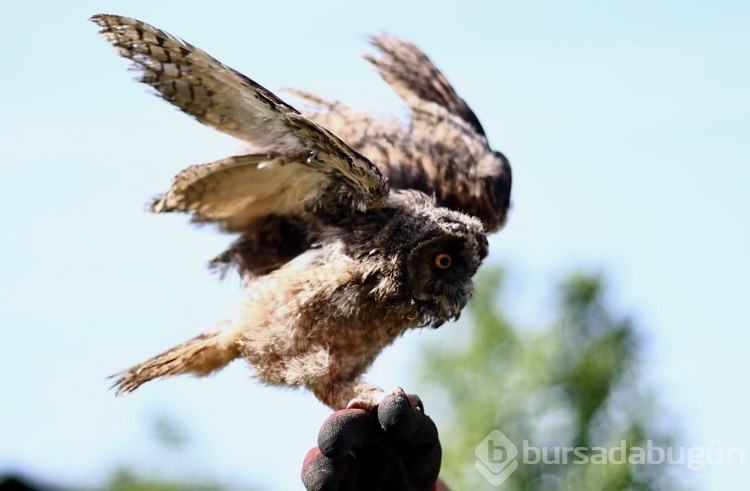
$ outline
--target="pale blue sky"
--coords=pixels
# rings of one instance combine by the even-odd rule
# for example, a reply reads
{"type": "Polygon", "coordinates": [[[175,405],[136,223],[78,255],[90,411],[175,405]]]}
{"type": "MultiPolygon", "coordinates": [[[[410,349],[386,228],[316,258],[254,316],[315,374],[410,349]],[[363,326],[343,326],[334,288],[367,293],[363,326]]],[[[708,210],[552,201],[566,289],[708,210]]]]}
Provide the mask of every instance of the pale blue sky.
{"type": "MultiPolygon", "coordinates": [[[[414,40],[428,52],[478,114],[493,144],[511,158],[514,170],[514,208],[507,229],[491,239],[491,261],[509,266],[513,317],[529,325],[544,323],[552,284],[573,268],[601,269],[608,275],[618,308],[635,312],[646,346],[644,373],[670,418],[684,433],[683,445],[708,446],[711,439],[750,450],[748,415],[750,224],[750,5],[741,1],[521,2],[493,1],[429,3],[402,2],[213,2],[138,1],[119,4],[98,2],[20,2],[4,8],[0,46],[0,161],[4,178],[0,204],[6,223],[0,244],[0,320],[5,354],[0,360],[0,387],[5,401],[0,422],[0,470],[15,468],[71,483],[96,481],[116,462],[135,463],[146,469],[179,465],[144,443],[150,417],[167,412],[195,431],[191,462],[229,481],[261,484],[267,489],[299,489],[298,468],[328,411],[308,393],[262,388],[239,362],[210,380],[178,379],[147,385],[131,396],[115,399],[103,377],[204,330],[226,314],[237,294],[236,281],[221,282],[207,273],[203,265],[230,240],[207,229],[193,229],[182,216],[147,216],[142,207],[149,197],[165,189],[172,175],[183,167],[235,153],[239,143],[191,120],[139,86],[86,18],[101,11],[134,16],[182,37],[273,90],[297,86],[374,112],[405,114],[397,99],[359,56],[368,49],[365,35],[383,31],[414,40]]],[[[387,388],[399,385],[420,392],[406,368],[424,343],[459,335],[460,325],[448,325],[438,331],[412,333],[382,356],[368,378],[387,388]]],[[[749,466],[714,466],[690,474],[703,489],[746,489],[749,466]]]]}

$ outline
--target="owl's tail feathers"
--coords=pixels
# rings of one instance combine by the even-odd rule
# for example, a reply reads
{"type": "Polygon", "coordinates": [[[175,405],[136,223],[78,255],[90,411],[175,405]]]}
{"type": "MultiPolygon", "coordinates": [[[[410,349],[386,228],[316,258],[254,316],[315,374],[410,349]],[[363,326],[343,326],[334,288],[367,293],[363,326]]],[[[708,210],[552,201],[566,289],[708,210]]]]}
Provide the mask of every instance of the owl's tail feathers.
{"type": "Polygon", "coordinates": [[[188,373],[200,376],[205,376],[224,367],[240,355],[237,332],[214,331],[202,334],[169,350],[131,368],[111,377],[118,377],[112,387],[116,389],[116,395],[132,392],[144,383],[156,378],[165,378],[175,375],[188,373]]]}

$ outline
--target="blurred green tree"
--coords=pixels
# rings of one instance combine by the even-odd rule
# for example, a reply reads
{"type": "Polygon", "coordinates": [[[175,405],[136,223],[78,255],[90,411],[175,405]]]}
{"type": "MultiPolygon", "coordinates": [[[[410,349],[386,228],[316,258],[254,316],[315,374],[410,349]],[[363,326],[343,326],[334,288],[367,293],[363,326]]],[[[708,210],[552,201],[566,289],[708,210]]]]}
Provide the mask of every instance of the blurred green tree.
{"type": "MultiPolygon", "coordinates": [[[[216,482],[212,479],[204,478],[195,483],[195,478],[183,479],[154,470],[149,472],[137,471],[127,466],[120,466],[115,469],[101,488],[104,491],[221,491],[228,488],[216,482]]],[[[166,415],[160,415],[153,418],[151,422],[151,433],[166,458],[181,461],[184,457],[191,443],[188,432],[175,421],[174,417],[166,415]]]]}
{"type": "Polygon", "coordinates": [[[127,468],[120,468],[114,472],[102,489],[105,491],[220,491],[226,488],[216,484],[209,483],[201,484],[191,483],[164,476],[143,476],[127,468]]]}
{"type": "MultiPolygon", "coordinates": [[[[675,466],[664,464],[629,464],[628,459],[639,460],[629,449],[637,447],[667,448],[674,440],[668,421],[662,421],[648,390],[643,387],[639,365],[640,346],[632,321],[626,316],[616,316],[605,300],[603,280],[597,275],[573,274],[558,287],[554,320],[549,327],[542,329],[518,329],[502,313],[502,270],[494,269],[478,275],[475,299],[467,311],[466,338],[462,344],[452,340],[450,345],[431,345],[420,368],[426,406],[438,422],[444,454],[441,475],[454,489],[494,489],[475,467],[475,448],[494,430],[499,430],[518,447],[517,467],[502,485],[503,490],[625,490],[680,489],[684,487],[675,466]],[[615,450],[607,463],[601,463],[601,449],[620,447],[623,439],[625,451],[615,450]],[[572,453],[573,447],[585,447],[588,462],[572,453]]],[[[502,460],[501,454],[492,454],[498,463],[502,460]]]]}

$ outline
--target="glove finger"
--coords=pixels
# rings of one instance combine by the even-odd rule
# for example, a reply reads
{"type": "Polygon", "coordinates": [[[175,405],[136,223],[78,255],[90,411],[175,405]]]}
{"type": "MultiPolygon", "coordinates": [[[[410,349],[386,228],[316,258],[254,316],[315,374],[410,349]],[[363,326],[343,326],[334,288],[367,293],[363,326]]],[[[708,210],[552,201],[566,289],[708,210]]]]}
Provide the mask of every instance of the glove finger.
{"type": "Polygon", "coordinates": [[[318,446],[323,454],[332,459],[340,459],[349,453],[352,449],[370,445],[382,440],[384,436],[376,418],[367,411],[360,409],[346,409],[337,412],[330,416],[322,426],[318,436],[318,446]]]}
{"type": "Polygon", "coordinates": [[[379,423],[389,436],[398,440],[402,440],[410,437],[419,427],[422,423],[423,417],[423,413],[419,407],[414,407],[406,397],[391,394],[385,397],[381,402],[377,409],[377,415],[379,423]]]}
{"type": "Polygon", "coordinates": [[[310,450],[305,458],[301,474],[302,480],[305,487],[308,491],[336,491],[347,488],[341,486],[347,479],[351,478],[352,470],[352,458],[348,457],[336,460],[332,459],[321,453],[317,447],[310,450]]]}
{"type": "Polygon", "coordinates": [[[442,450],[439,440],[435,440],[415,447],[407,448],[402,448],[402,457],[403,465],[413,486],[417,489],[430,489],[437,479],[440,471],[442,456],[442,450]]]}
{"type": "Polygon", "coordinates": [[[393,442],[384,439],[377,443],[364,449],[355,450],[355,461],[357,465],[354,482],[356,485],[352,488],[361,491],[402,490],[410,489],[408,485],[409,480],[398,449],[393,442]]]}
{"type": "Polygon", "coordinates": [[[438,430],[433,420],[429,416],[422,414],[418,414],[417,418],[417,429],[408,437],[408,443],[413,446],[417,446],[434,442],[439,442],[439,435],[438,430]]]}
{"type": "Polygon", "coordinates": [[[442,457],[442,452],[437,428],[433,420],[424,413],[424,408],[421,404],[413,405],[406,399],[402,397],[391,398],[386,397],[378,409],[378,418],[387,435],[392,438],[400,453],[405,473],[408,477],[411,484],[415,489],[430,489],[437,479],[440,469],[442,457]]]}

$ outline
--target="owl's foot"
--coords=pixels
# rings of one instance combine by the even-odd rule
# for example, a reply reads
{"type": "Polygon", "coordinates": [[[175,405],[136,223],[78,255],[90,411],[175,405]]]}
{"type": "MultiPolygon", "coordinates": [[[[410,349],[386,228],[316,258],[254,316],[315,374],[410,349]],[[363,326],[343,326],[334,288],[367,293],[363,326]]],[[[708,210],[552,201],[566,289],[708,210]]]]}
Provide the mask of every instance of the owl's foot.
{"type": "Polygon", "coordinates": [[[404,390],[400,387],[396,387],[388,393],[379,388],[375,388],[371,391],[354,398],[347,404],[346,409],[363,409],[369,412],[371,412],[377,408],[385,397],[392,395],[407,399],[413,407],[423,408],[422,400],[415,394],[406,394],[404,390]]]}

